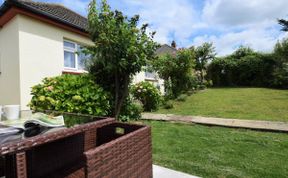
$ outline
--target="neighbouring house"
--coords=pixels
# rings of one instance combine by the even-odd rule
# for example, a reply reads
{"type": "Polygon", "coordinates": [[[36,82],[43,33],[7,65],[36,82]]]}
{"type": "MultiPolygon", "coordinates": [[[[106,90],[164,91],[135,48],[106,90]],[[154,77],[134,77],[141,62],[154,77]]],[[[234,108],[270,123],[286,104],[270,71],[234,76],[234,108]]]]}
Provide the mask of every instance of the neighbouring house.
{"type": "MultiPolygon", "coordinates": [[[[162,94],[165,94],[164,81],[163,79],[159,78],[158,74],[155,72],[151,72],[147,70],[143,70],[134,77],[133,83],[137,83],[143,81],[147,81],[152,83],[159,89],[162,94]]],[[[173,47],[166,44],[165,44],[156,50],[156,55],[159,56],[168,54],[173,55],[175,55],[177,51],[177,49],[173,47]]],[[[174,41],[175,45],[177,44],[174,41]]]]}
{"type": "MultiPolygon", "coordinates": [[[[84,65],[85,56],[79,52],[80,47],[84,45],[93,45],[86,30],[88,20],[84,17],[59,4],[44,3],[25,0],[6,0],[0,8],[0,105],[19,104],[23,113],[29,110],[28,104],[31,98],[30,92],[31,87],[41,82],[42,78],[56,76],[68,73],[71,74],[80,74],[85,72],[84,65]]],[[[160,80],[155,73],[146,72],[142,72],[135,76],[134,83],[147,80],[154,83],[157,86],[164,92],[163,80],[160,80]]],[[[161,47],[159,50],[162,51],[161,47]]]]}

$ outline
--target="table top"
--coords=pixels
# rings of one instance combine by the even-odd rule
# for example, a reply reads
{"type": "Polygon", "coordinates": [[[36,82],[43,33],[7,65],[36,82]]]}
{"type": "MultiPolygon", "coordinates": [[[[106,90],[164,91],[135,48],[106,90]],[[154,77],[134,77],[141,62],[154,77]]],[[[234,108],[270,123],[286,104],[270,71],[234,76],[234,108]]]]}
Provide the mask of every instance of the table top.
{"type": "MultiPolygon", "coordinates": [[[[49,112],[54,116],[62,115],[64,118],[65,126],[58,128],[43,128],[21,132],[17,134],[13,134],[5,137],[0,135],[0,156],[5,154],[10,153],[17,147],[21,148],[22,147],[29,147],[30,144],[34,146],[38,144],[42,144],[50,141],[54,139],[58,139],[65,136],[75,134],[84,130],[85,130],[87,125],[92,125],[98,122],[105,122],[115,120],[112,118],[98,117],[94,116],[77,114],[66,113],[52,112],[54,113],[49,112]]],[[[7,127],[0,124],[0,128],[7,127]]]]}

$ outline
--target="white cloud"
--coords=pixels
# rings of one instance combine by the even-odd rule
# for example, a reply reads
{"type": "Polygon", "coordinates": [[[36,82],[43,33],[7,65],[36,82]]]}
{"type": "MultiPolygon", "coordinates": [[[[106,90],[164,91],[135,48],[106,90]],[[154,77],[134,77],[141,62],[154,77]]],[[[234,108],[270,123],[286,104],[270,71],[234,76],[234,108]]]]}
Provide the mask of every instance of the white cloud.
{"type": "Polygon", "coordinates": [[[130,10],[130,13],[139,14],[143,22],[148,22],[151,26],[151,28],[157,32],[155,38],[157,42],[164,43],[170,43],[174,38],[180,43],[185,44],[190,37],[194,31],[195,26],[193,25],[199,23],[199,19],[197,17],[197,13],[190,0],[169,0],[171,1],[163,0],[147,0],[143,1],[129,0],[123,0],[127,5],[127,7],[136,6],[138,7],[133,10],[129,9],[125,9],[128,11],[130,10]]]}
{"type": "Polygon", "coordinates": [[[278,29],[272,28],[274,29],[250,29],[239,32],[231,32],[218,36],[199,36],[194,39],[193,44],[197,46],[197,45],[201,45],[204,42],[213,42],[214,46],[216,47],[217,55],[219,56],[223,56],[232,53],[237,48],[241,45],[249,46],[250,47],[258,51],[265,52],[271,52],[276,42],[281,39],[288,36],[288,35],[287,35],[283,33],[279,33],[278,29]],[[274,36],[273,34],[278,34],[274,36]]]}
{"type": "Polygon", "coordinates": [[[198,45],[206,41],[210,41],[214,42],[218,55],[225,55],[233,51],[240,45],[247,45],[258,51],[262,51],[267,52],[272,50],[276,41],[283,36],[278,27],[276,19],[285,17],[288,13],[287,0],[206,0],[203,9],[196,9],[195,3],[198,1],[180,0],[148,0],[144,1],[130,0],[122,0],[121,2],[126,5],[122,10],[129,13],[140,14],[143,21],[152,24],[152,29],[156,30],[156,41],[163,43],[170,43],[175,38],[179,46],[184,47],[188,47],[191,45],[198,45]],[[203,31],[207,31],[209,35],[203,35],[203,31]],[[194,39],[190,38],[193,34],[194,39]],[[196,34],[201,34],[200,36],[196,34]]]}
{"type": "Polygon", "coordinates": [[[217,26],[221,25],[227,27],[234,27],[254,25],[260,23],[262,23],[274,21],[278,18],[282,18],[288,15],[288,11],[287,0],[276,0],[278,1],[272,0],[207,0],[204,7],[203,12],[203,20],[212,25],[217,25],[217,26]]]}
{"type": "Polygon", "coordinates": [[[258,51],[267,52],[272,51],[274,46],[277,41],[287,35],[280,31],[277,22],[277,18],[282,18],[288,15],[288,11],[287,0],[276,0],[278,1],[270,0],[207,0],[202,11],[202,22],[206,24],[210,30],[214,30],[220,32],[220,35],[205,35],[199,36],[193,39],[193,45],[199,45],[206,41],[214,43],[218,55],[225,55],[231,53],[240,45],[244,45],[249,46],[258,51]]]}
{"type": "MultiPolygon", "coordinates": [[[[160,43],[165,43],[169,44],[172,40],[176,40],[179,47],[188,47],[192,45],[198,45],[207,41],[211,41],[215,44],[218,55],[225,55],[232,52],[240,45],[247,45],[258,51],[262,51],[266,52],[272,50],[275,43],[278,39],[282,38],[286,35],[280,32],[276,19],[287,17],[288,11],[287,0],[204,0],[203,7],[198,5],[201,0],[116,0],[108,0],[113,9],[118,9],[130,16],[135,14],[139,14],[142,22],[150,24],[149,30],[156,30],[155,40],[160,43]]],[[[59,2],[81,14],[87,14],[88,0],[56,0],[59,2]]]]}

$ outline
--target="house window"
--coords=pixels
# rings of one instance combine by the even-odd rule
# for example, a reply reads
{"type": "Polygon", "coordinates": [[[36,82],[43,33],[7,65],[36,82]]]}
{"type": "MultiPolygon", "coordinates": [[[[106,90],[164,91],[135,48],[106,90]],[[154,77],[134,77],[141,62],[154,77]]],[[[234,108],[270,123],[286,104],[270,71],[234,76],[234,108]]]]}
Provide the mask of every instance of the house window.
{"type": "Polygon", "coordinates": [[[64,69],[66,70],[81,71],[85,71],[85,62],[87,58],[87,56],[83,53],[81,51],[81,45],[78,44],[74,42],[68,41],[64,41],[64,69]]]}
{"type": "Polygon", "coordinates": [[[151,79],[156,80],[156,73],[154,72],[145,71],[145,78],[147,79],[151,79]]]}

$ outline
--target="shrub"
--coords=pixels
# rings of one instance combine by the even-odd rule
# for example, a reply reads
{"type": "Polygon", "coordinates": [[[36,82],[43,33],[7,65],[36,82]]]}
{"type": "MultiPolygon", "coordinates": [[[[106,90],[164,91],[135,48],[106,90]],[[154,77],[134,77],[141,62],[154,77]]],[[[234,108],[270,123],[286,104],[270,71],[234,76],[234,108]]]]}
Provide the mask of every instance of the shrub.
{"type": "Polygon", "coordinates": [[[170,99],[174,99],[182,93],[190,89],[195,83],[196,78],[193,75],[192,71],[195,66],[194,54],[194,48],[190,48],[192,49],[183,49],[179,50],[173,54],[168,54],[159,56],[159,57],[152,61],[151,65],[153,70],[158,72],[160,78],[164,79],[164,82],[166,94],[170,99]]]}
{"type": "Polygon", "coordinates": [[[271,81],[273,78],[272,74],[275,66],[275,61],[271,55],[265,54],[256,53],[256,54],[245,56],[241,58],[237,59],[230,56],[223,58],[219,58],[215,60],[209,65],[208,70],[208,78],[213,81],[214,86],[248,86],[263,87],[267,87],[271,86],[271,81]]]}
{"type": "Polygon", "coordinates": [[[278,88],[287,89],[288,89],[288,64],[282,64],[284,65],[280,67],[275,69],[274,73],[273,74],[274,80],[273,78],[272,85],[273,86],[278,88]]]}
{"type": "Polygon", "coordinates": [[[167,101],[163,103],[163,108],[166,109],[170,109],[174,108],[173,102],[171,101],[167,101]]]}
{"type": "Polygon", "coordinates": [[[99,116],[105,116],[109,114],[110,110],[110,106],[109,97],[107,93],[100,87],[93,82],[89,75],[63,75],[56,77],[43,79],[42,83],[32,87],[32,99],[29,105],[32,110],[39,110],[37,111],[46,110],[53,110],[57,111],[87,114],[99,116]]]}
{"type": "Polygon", "coordinates": [[[133,101],[132,100],[131,98],[128,98],[124,104],[119,117],[119,120],[123,122],[127,122],[133,120],[137,120],[141,119],[141,114],[143,111],[143,107],[141,103],[133,101]]]}
{"type": "Polygon", "coordinates": [[[213,81],[211,80],[207,80],[209,81],[205,81],[204,84],[207,88],[213,87],[213,81]]]}
{"type": "Polygon", "coordinates": [[[139,100],[143,105],[144,109],[144,111],[153,111],[158,109],[161,99],[160,93],[158,89],[152,84],[148,82],[141,82],[137,84],[133,86],[132,85],[131,92],[135,99],[139,100]]]}
{"type": "Polygon", "coordinates": [[[183,94],[182,94],[176,98],[176,102],[177,101],[183,102],[186,101],[187,97],[187,95],[183,94]]]}

